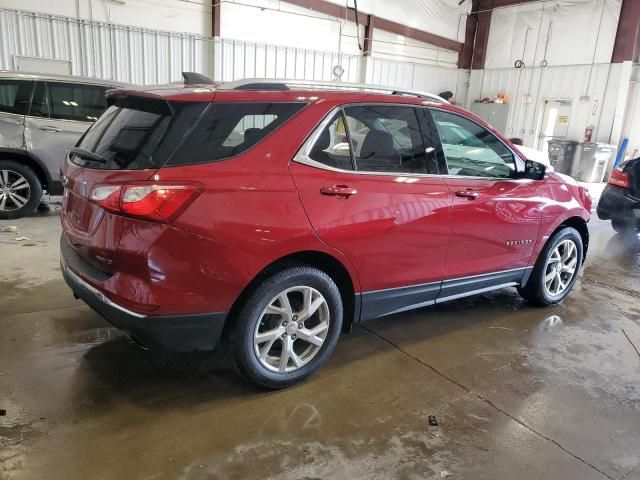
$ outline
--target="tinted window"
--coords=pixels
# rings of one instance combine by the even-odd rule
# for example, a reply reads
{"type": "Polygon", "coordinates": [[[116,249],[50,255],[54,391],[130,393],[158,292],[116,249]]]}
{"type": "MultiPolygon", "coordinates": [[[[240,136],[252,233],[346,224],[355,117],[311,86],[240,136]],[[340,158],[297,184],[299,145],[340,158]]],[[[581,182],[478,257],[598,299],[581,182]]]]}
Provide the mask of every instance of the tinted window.
{"type": "Polygon", "coordinates": [[[420,127],[419,117],[422,113],[419,109],[411,107],[370,105],[372,106],[357,106],[345,108],[346,121],[353,150],[357,170],[362,171],[406,173],[429,173],[429,163],[433,161],[433,147],[427,153],[420,127]]]}
{"type": "Polygon", "coordinates": [[[346,133],[344,118],[339,112],[323,130],[315,142],[309,154],[310,158],[316,161],[331,167],[346,170],[353,170],[352,160],[346,133]]]}
{"type": "Polygon", "coordinates": [[[432,115],[439,133],[447,162],[449,173],[453,175],[505,178],[510,177],[515,170],[515,161],[512,153],[498,138],[485,128],[461,116],[441,111],[433,110],[432,115]]]}
{"type": "Polygon", "coordinates": [[[307,104],[301,103],[213,103],[190,134],[188,140],[184,142],[170,159],[167,165],[179,165],[209,162],[224,159],[243,153],[268,135],[290,118],[307,104]]]}
{"type": "Polygon", "coordinates": [[[48,117],[50,116],[49,105],[49,99],[45,82],[38,81],[35,88],[32,99],[29,114],[30,116],[48,117]]]}
{"type": "Polygon", "coordinates": [[[0,111],[4,112],[25,115],[28,111],[28,110],[34,83],[29,81],[0,80],[0,111]]]}
{"type": "Polygon", "coordinates": [[[71,158],[75,163],[101,169],[135,169],[158,168],[165,164],[167,160],[184,139],[186,134],[195,124],[209,104],[205,103],[178,103],[172,104],[162,101],[126,98],[111,106],[85,134],[76,146],[101,156],[104,161],[98,162],[73,154],[71,158]]]}
{"type": "Polygon", "coordinates": [[[105,97],[106,87],[98,86],[47,82],[49,98],[50,117],[54,118],[90,122],[96,121],[106,108],[106,101],[105,97]]]}

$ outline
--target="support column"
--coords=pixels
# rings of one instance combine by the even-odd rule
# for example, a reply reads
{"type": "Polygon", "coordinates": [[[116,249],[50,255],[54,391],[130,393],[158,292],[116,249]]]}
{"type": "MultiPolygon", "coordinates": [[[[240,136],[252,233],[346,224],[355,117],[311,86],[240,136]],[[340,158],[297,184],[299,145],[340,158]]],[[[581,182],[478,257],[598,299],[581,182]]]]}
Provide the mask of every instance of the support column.
{"type": "Polygon", "coordinates": [[[212,32],[211,37],[220,37],[220,24],[221,0],[213,0],[212,9],[212,32]]]}
{"type": "Polygon", "coordinates": [[[640,62],[640,1],[636,0],[623,0],[622,4],[612,57],[611,63],[621,63],[625,61],[630,61],[636,63],[640,62]]]}
{"type": "Polygon", "coordinates": [[[369,61],[372,51],[373,40],[374,24],[375,16],[369,13],[366,17],[366,22],[364,26],[364,38],[362,55],[360,59],[358,78],[358,83],[366,83],[366,75],[369,61]]]}

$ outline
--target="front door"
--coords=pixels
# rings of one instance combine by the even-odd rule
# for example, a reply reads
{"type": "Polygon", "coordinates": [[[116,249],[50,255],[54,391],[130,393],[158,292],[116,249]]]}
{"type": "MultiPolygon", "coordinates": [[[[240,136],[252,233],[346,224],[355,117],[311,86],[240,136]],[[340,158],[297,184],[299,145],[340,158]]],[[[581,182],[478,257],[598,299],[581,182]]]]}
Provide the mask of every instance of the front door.
{"type": "Polygon", "coordinates": [[[544,185],[542,181],[515,178],[517,169],[516,162],[522,162],[510,149],[489,130],[477,123],[460,115],[440,110],[433,110],[432,114],[441,139],[447,163],[448,171],[445,181],[451,192],[453,200],[453,221],[451,241],[445,265],[445,280],[440,298],[453,298],[472,291],[480,291],[520,282],[530,262],[540,226],[543,192],[544,185]]]}
{"type": "Polygon", "coordinates": [[[47,82],[37,82],[29,115],[25,119],[25,134],[27,149],[44,163],[54,181],[59,180],[59,170],[68,150],[72,148],[87,129],[102,113],[106,109],[105,87],[69,83],[47,82]]]}
{"type": "Polygon", "coordinates": [[[290,165],[290,170],[313,227],[321,239],[347,256],[355,265],[362,288],[362,320],[432,303],[439,292],[451,227],[451,210],[449,190],[441,177],[429,175],[435,167],[435,142],[426,137],[422,125],[422,110],[409,106],[367,105],[347,107],[327,120],[290,165]]]}

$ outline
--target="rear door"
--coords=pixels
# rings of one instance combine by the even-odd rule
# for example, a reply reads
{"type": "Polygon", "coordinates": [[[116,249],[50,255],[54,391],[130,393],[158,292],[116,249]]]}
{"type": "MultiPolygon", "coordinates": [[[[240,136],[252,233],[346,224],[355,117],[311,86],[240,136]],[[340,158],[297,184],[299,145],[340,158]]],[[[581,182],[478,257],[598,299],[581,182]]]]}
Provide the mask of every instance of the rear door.
{"type": "Polygon", "coordinates": [[[452,297],[464,293],[492,288],[496,286],[520,281],[530,261],[540,227],[541,211],[544,201],[544,182],[535,180],[517,179],[516,171],[523,167],[522,161],[496,136],[485,127],[466,117],[447,111],[432,109],[432,115],[439,133],[448,168],[448,174],[444,179],[453,197],[453,224],[450,247],[446,258],[445,275],[441,298],[452,297]]]}
{"type": "Polygon", "coordinates": [[[423,113],[421,109],[405,105],[356,105],[334,111],[323,123],[290,165],[290,169],[310,221],[320,238],[347,255],[356,267],[363,292],[361,316],[363,320],[417,306],[431,304],[439,292],[451,227],[451,201],[448,189],[442,178],[436,175],[435,141],[423,127],[423,113]]]}
{"type": "Polygon", "coordinates": [[[108,88],[101,86],[54,82],[46,82],[38,81],[36,86],[30,111],[25,122],[25,132],[28,150],[42,161],[51,174],[53,181],[58,180],[60,166],[66,154],[74,145],[91,124],[96,121],[106,108],[105,92],[108,88]]]}

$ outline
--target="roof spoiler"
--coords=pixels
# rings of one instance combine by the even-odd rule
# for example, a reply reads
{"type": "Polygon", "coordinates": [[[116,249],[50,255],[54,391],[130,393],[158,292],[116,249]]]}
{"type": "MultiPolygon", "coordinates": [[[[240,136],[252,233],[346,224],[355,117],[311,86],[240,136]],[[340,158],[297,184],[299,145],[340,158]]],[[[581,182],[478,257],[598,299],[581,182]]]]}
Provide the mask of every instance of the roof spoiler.
{"type": "Polygon", "coordinates": [[[185,85],[200,85],[215,84],[215,82],[208,77],[202,74],[195,72],[182,72],[183,79],[185,85]]]}

